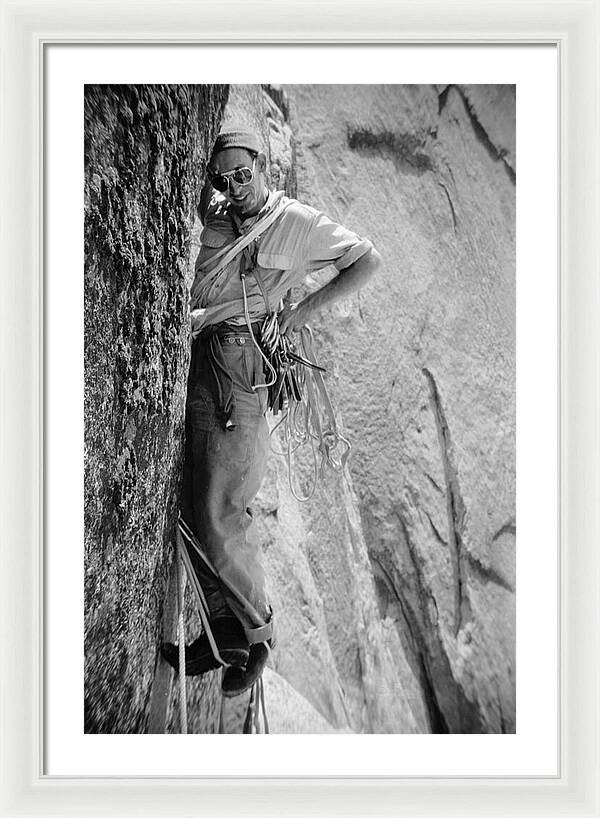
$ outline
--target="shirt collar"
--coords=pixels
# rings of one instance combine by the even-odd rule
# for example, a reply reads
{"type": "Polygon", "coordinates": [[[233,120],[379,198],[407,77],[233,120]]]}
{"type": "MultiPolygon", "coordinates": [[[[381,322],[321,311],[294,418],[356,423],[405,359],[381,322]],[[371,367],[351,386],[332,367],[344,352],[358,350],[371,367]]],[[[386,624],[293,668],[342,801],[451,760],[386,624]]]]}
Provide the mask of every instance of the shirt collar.
{"type": "Polygon", "coordinates": [[[280,199],[284,192],[278,191],[268,190],[267,198],[263,206],[258,213],[245,219],[241,220],[239,218],[232,210],[231,213],[232,218],[239,232],[244,233],[253,227],[255,223],[268,213],[276,202],[280,199]]]}

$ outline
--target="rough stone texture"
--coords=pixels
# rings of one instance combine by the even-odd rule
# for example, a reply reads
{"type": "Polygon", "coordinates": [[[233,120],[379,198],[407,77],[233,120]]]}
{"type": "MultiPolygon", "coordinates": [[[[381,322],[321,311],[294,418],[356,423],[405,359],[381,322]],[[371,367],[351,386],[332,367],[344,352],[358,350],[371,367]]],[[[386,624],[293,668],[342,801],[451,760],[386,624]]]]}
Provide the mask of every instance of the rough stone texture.
{"type": "MultiPolygon", "coordinates": [[[[513,86],[231,86],[224,120],[257,128],[268,148],[272,183],[374,241],[385,263],[374,283],[313,321],[328,388],[354,452],[343,475],[326,471],[311,501],[300,505],[292,495],[283,458],[274,457],[256,504],[256,534],[263,540],[270,593],[277,616],[277,647],[264,680],[272,732],[513,732],[515,728],[515,115],[513,86]]],[[[119,87],[103,97],[88,89],[86,109],[86,566],[87,730],[135,732],[166,721],[169,732],[179,730],[178,692],[164,663],[156,662],[177,482],[187,349],[185,276],[190,284],[199,231],[196,218],[188,255],[187,241],[196,182],[220,116],[223,88],[154,88],[151,97],[119,87]],[[158,718],[148,718],[150,690],[158,718]]],[[[248,697],[221,703],[218,672],[188,683],[189,732],[240,732],[248,697]]],[[[295,486],[303,491],[309,486],[313,461],[305,452],[296,459],[295,486]]],[[[188,591],[186,602],[189,639],[199,630],[188,591]]],[[[331,275],[331,269],[306,282],[316,288],[331,275]]],[[[166,611],[164,630],[172,635],[172,614],[166,611]]]]}
{"type": "Polygon", "coordinates": [[[86,732],[142,732],[147,729],[151,686],[154,678],[176,510],[181,454],[183,408],[188,359],[188,297],[185,278],[194,205],[199,195],[206,159],[218,127],[228,88],[222,86],[86,86],[85,95],[85,725],[86,732]]]}
{"type": "MultiPolygon", "coordinates": [[[[273,667],[335,728],[367,732],[512,732],[515,728],[515,224],[514,87],[510,86],[232,86],[225,119],[256,126],[267,141],[274,183],[374,241],[384,259],[384,269],[364,291],[314,320],[322,361],[328,368],[327,382],[354,451],[344,479],[328,473],[310,502],[300,506],[291,495],[283,462],[276,459],[258,500],[258,531],[264,542],[271,596],[278,615],[279,643],[273,667]]],[[[298,485],[308,483],[312,463],[304,456],[297,465],[298,485]]],[[[306,286],[318,286],[326,274],[306,286]]]]}

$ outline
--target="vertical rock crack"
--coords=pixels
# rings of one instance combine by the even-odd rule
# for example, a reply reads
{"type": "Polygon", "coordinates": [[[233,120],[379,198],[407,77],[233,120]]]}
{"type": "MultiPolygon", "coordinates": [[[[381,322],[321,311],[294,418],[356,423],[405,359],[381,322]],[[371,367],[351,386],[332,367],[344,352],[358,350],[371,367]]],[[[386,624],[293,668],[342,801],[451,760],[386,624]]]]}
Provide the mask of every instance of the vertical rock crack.
{"type": "Polygon", "coordinates": [[[423,367],[422,371],[429,385],[431,406],[436,424],[446,487],[446,500],[448,523],[448,543],[450,550],[454,581],[454,630],[455,636],[471,617],[471,607],[467,588],[466,575],[463,557],[463,541],[462,532],[464,521],[464,502],[460,492],[458,476],[450,455],[451,445],[450,432],[435,378],[429,369],[423,367]]]}

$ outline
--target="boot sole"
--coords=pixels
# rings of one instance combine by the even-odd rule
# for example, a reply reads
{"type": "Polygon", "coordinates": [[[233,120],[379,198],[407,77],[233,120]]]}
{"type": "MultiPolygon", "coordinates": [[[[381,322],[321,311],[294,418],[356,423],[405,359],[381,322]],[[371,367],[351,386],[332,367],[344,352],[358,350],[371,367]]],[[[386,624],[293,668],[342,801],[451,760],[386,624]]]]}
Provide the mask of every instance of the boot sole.
{"type": "MultiPolygon", "coordinates": [[[[207,652],[186,660],[186,676],[192,676],[201,675],[221,667],[212,654],[207,652]]],[[[236,668],[244,668],[248,660],[249,654],[248,650],[243,648],[228,648],[220,651],[221,658],[229,665],[236,668]]],[[[172,668],[175,672],[179,672],[178,652],[163,648],[161,650],[161,654],[164,659],[172,668]]]]}
{"type": "MultiPolygon", "coordinates": [[[[206,655],[194,658],[186,662],[186,676],[191,676],[200,675],[220,668],[221,666],[214,657],[212,653],[206,655]]],[[[236,668],[244,668],[248,660],[249,654],[247,650],[241,649],[223,649],[220,652],[221,659],[229,665],[236,668]]]]}

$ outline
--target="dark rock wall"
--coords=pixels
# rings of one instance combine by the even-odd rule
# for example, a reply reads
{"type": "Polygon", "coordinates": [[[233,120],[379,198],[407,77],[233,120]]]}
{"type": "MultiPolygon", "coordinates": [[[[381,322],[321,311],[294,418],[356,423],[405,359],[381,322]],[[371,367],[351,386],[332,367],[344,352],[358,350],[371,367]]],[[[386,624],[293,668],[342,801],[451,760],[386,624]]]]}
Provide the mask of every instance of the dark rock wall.
{"type": "Polygon", "coordinates": [[[182,424],[188,357],[188,295],[185,280],[194,207],[199,195],[207,156],[214,140],[227,94],[226,86],[85,86],[85,698],[85,729],[89,732],[143,732],[147,727],[150,691],[155,674],[162,610],[171,555],[181,454],[182,424]]]}

